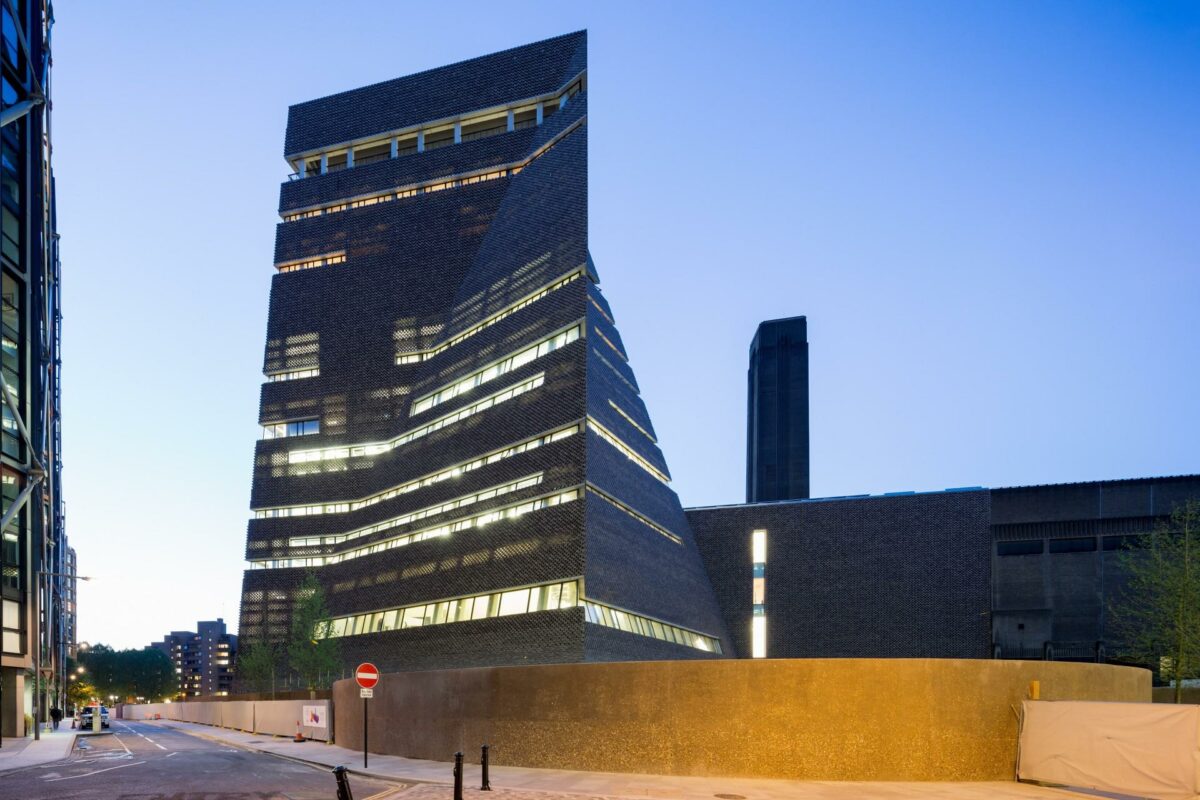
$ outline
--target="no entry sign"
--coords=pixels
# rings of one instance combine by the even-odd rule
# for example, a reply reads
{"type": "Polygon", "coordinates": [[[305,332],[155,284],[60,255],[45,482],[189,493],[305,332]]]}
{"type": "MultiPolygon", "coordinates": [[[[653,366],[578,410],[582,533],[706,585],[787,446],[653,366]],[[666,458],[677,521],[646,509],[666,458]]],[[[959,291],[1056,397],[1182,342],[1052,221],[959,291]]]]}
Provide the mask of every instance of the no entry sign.
{"type": "Polygon", "coordinates": [[[375,687],[379,680],[379,670],[375,665],[369,662],[364,662],[357,667],[355,675],[356,681],[361,688],[368,689],[375,687]]]}
{"type": "Polygon", "coordinates": [[[373,664],[369,662],[363,662],[355,669],[355,678],[360,688],[360,695],[363,700],[363,762],[364,770],[368,765],[368,699],[373,697],[373,689],[379,681],[379,669],[373,664]]]}

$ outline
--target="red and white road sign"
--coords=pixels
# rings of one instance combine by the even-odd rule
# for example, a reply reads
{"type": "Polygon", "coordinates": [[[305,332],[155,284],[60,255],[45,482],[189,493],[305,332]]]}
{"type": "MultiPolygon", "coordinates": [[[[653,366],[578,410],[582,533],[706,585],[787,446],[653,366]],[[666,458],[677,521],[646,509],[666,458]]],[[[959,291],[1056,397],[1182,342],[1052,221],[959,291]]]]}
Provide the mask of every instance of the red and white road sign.
{"type": "Polygon", "coordinates": [[[364,689],[371,689],[378,683],[380,674],[378,668],[373,664],[369,662],[364,662],[357,667],[355,675],[358,685],[364,689]]]}

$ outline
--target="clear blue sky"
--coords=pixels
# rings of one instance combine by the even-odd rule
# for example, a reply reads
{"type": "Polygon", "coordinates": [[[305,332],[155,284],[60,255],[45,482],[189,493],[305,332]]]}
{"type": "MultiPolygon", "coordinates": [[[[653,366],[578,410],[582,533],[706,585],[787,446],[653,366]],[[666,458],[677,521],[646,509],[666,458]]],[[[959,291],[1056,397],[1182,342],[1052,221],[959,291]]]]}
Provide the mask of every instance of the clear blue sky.
{"type": "Polygon", "coordinates": [[[591,248],[684,505],[739,502],[744,494],[745,352],[759,320],[806,313],[810,330],[813,494],[821,495],[1102,479],[1200,472],[1200,6],[1195,3],[468,3],[104,3],[58,0],[54,50],[54,135],[65,287],[65,445],[68,522],[82,572],[100,577],[79,592],[82,638],[134,647],[217,615],[236,625],[260,382],[287,105],[585,27],[589,29],[591,248]]]}

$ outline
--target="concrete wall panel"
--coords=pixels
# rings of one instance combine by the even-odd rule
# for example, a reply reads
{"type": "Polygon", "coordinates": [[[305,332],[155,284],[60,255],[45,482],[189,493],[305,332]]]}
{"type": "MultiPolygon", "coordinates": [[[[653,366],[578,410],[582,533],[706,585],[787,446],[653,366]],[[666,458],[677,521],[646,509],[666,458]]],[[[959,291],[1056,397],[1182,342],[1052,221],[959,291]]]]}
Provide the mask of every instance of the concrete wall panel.
{"type": "MultiPolygon", "coordinates": [[[[1144,670],[1093,664],[937,659],[808,659],[576,664],[385,674],[369,706],[370,743],[373,752],[446,761],[459,749],[473,758],[482,742],[491,744],[494,763],[535,767],[683,775],[770,777],[816,780],[1010,780],[1014,776],[1018,731],[1013,708],[1026,698],[1030,680],[1040,680],[1041,698],[1149,702],[1151,676],[1144,670]]],[[[362,704],[354,681],[339,681],[334,688],[336,744],[361,749],[362,704]]]]}
{"type": "Polygon", "coordinates": [[[222,726],[252,732],[254,731],[255,711],[255,703],[251,701],[232,701],[212,704],[221,706],[222,726]]]}
{"type": "MultiPolygon", "coordinates": [[[[325,719],[330,720],[329,708],[330,700],[278,700],[276,701],[258,701],[254,703],[255,727],[258,733],[291,736],[295,735],[297,728],[297,722],[303,720],[303,707],[307,705],[322,706],[325,719]]],[[[331,727],[318,727],[302,726],[303,734],[309,738],[325,741],[329,739],[331,732],[331,727]]]]}

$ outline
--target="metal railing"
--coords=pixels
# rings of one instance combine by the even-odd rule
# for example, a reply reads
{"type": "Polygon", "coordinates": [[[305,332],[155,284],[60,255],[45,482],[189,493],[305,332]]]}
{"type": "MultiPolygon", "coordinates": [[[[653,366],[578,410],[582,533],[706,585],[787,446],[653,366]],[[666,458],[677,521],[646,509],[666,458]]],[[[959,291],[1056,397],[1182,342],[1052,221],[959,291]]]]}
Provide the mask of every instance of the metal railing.
{"type": "MultiPolygon", "coordinates": [[[[460,138],[461,143],[487,138],[508,132],[507,123],[484,129],[462,134],[460,138]]],[[[287,177],[288,182],[344,170],[349,167],[344,163],[337,165],[328,165],[324,174],[318,170],[308,171],[302,176],[299,172],[290,173],[287,177]]],[[[359,166],[392,158],[390,151],[369,156],[355,157],[354,166],[359,166]]],[[[454,144],[452,137],[425,143],[424,153],[454,144]]],[[[525,130],[537,126],[536,118],[513,123],[513,131],[525,130]]],[[[398,149],[395,158],[417,153],[419,149],[415,146],[398,149]]]]}
{"type": "Polygon", "coordinates": [[[507,124],[501,124],[501,125],[467,133],[461,134],[461,142],[465,142],[477,140],[490,137],[507,131],[507,124]]]}

